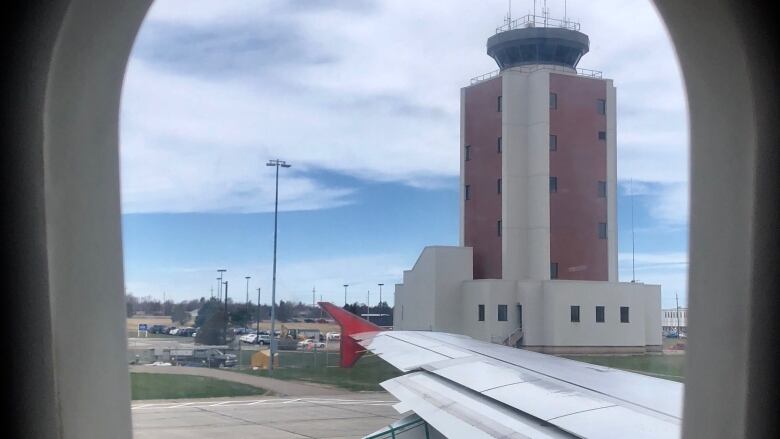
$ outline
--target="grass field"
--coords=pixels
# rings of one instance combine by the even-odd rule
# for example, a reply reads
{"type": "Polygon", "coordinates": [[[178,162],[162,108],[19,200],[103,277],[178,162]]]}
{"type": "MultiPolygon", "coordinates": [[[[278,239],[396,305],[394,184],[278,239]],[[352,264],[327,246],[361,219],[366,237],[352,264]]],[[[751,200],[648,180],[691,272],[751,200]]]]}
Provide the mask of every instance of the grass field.
{"type": "Polygon", "coordinates": [[[627,355],[625,356],[569,356],[565,357],[578,361],[642,373],[679,382],[684,382],[685,374],[685,355],[627,355]]]}
{"type": "Polygon", "coordinates": [[[265,389],[206,377],[183,375],[140,373],[131,373],[131,392],[133,400],[158,399],[199,398],[257,395],[263,395],[268,393],[265,389]]]}
{"type": "MultiPolygon", "coordinates": [[[[279,379],[305,381],[336,386],[353,391],[371,391],[382,390],[379,383],[388,379],[400,376],[402,373],[389,364],[377,357],[371,355],[367,355],[360,359],[354,367],[345,369],[338,366],[339,358],[338,354],[290,352],[280,352],[280,367],[274,371],[273,377],[279,379]]],[[[261,376],[268,376],[268,370],[251,370],[245,369],[240,372],[261,376]]]]}

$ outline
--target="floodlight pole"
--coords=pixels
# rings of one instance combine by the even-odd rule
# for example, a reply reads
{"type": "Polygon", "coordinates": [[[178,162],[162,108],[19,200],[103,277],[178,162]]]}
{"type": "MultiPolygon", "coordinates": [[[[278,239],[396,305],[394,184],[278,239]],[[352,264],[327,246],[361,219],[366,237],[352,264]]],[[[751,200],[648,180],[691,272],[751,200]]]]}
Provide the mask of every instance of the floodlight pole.
{"type": "Polygon", "coordinates": [[[273,370],[275,355],[277,348],[277,343],[275,335],[275,316],[276,302],[275,298],[276,286],[276,258],[277,248],[278,226],[278,203],[279,181],[279,166],[287,168],[292,166],[281,160],[270,160],[266,165],[276,167],[275,186],[275,199],[274,222],[274,235],[273,258],[272,293],[271,321],[270,348],[269,375],[273,375],[273,370]]]}
{"type": "Polygon", "coordinates": [[[219,282],[218,286],[219,290],[218,289],[219,300],[222,300],[222,293],[223,275],[227,270],[225,269],[218,269],[217,271],[219,274],[219,282]]]}
{"type": "Polygon", "coordinates": [[[379,289],[379,301],[378,305],[381,306],[382,300],[382,286],[385,284],[381,283],[378,283],[379,289]]]}
{"type": "Polygon", "coordinates": [[[344,304],[346,308],[347,302],[347,289],[349,285],[350,284],[345,284],[343,285],[344,289],[344,304]]]}

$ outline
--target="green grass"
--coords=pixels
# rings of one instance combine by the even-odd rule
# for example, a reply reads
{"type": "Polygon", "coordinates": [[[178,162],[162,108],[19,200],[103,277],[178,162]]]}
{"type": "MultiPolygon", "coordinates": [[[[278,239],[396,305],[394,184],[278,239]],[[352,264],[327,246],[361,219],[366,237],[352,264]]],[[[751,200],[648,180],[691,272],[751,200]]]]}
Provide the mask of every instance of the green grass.
{"type": "MultiPolygon", "coordinates": [[[[326,354],[322,352],[314,353],[292,352],[279,352],[280,367],[274,371],[273,378],[285,380],[296,380],[331,385],[353,391],[371,391],[382,390],[378,383],[402,375],[402,373],[383,360],[372,355],[365,355],[351,368],[339,368],[339,354],[335,353],[326,354]]],[[[260,376],[268,376],[268,370],[251,370],[245,369],[240,372],[260,376]]],[[[249,364],[247,360],[242,364],[249,364]]]]}
{"type": "Polygon", "coordinates": [[[636,372],[643,373],[680,382],[684,382],[685,374],[685,355],[651,355],[597,356],[566,356],[566,358],[579,361],[636,372]]]}
{"type": "Polygon", "coordinates": [[[131,373],[131,392],[133,400],[158,399],[199,398],[257,395],[268,394],[267,390],[242,384],[205,377],[185,375],[142,373],[131,373]]]}

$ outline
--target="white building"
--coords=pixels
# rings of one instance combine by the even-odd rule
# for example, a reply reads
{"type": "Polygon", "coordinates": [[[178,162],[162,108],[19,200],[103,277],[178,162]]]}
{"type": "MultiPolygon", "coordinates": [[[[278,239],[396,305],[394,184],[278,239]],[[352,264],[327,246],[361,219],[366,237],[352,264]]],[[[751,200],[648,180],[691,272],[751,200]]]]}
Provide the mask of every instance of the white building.
{"type": "Polygon", "coordinates": [[[677,332],[678,328],[683,333],[687,333],[687,320],[688,308],[670,308],[662,310],[662,330],[665,332],[677,332]]]}
{"type": "Polygon", "coordinates": [[[588,51],[588,37],[579,32],[577,23],[551,21],[548,26],[504,27],[488,40],[488,52],[497,62],[501,71],[472,80],[472,85],[461,89],[461,226],[459,247],[426,247],[412,269],[404,272],[403,283],[396,286],[394,328],[404,330],[434,330],[465,334],[480,339],[547,352],[642,352],[661,349],[661,286],[617,282],[616,92],[611,80],[602,79],[600,72],[576,70],[577,61],[588,51]]]}

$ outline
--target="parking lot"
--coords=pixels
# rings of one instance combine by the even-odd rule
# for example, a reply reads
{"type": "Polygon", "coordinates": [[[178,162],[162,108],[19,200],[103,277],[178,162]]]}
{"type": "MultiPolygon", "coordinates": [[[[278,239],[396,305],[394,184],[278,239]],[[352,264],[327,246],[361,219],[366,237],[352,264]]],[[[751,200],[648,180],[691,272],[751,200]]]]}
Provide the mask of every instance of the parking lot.
{"type": "Polygon", "coordinates": [[[275,397],[161,401],[135,402],[132,407],[134,438],[141,439],[209,438],[254,439],[294,439],[307,438],[330,439],[360,438],[403,417],[391,407],[396,401],[389,394],[382,392],[351,393],[330,397],[275,397]]]}

